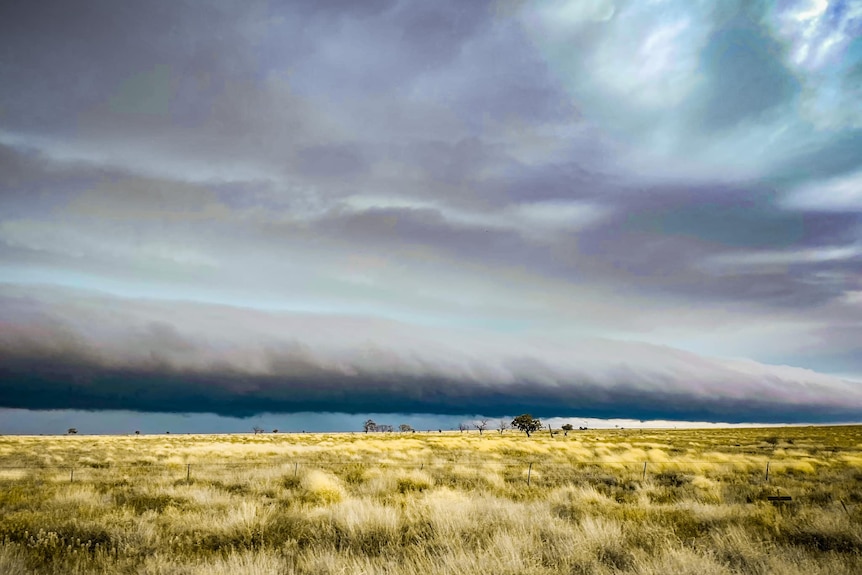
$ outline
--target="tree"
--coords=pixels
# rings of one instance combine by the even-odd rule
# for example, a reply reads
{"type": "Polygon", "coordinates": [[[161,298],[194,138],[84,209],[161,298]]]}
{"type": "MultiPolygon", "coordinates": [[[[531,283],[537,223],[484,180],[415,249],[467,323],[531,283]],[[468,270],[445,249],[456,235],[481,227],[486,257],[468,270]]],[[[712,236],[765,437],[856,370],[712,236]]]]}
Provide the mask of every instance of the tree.
{"type": "Polygon", "coordinates": [[[141,434],[140,430],[136,430],[135,433],[135,435],[139,435],[141,434]]]}
{"type": "Polygon", "coordinates": [[[482,435],[483,431],[487,428],[488,424],[488,420],[486,419],[482,419],[479,423],[475,424],[474,425],[475,428],[479,430],[480,435],[482,435]]]}
{"type": "Polygon", "coordinates": [[[254,434],[264,433],[266,431],[261,427],[256,425],[256,426],[253,427],[253,430],[254,434]]]}
{"type": "Polygon", "coordinates": [[[535,419],[529,414],[523,414],[514,418],[511,424],[514,428],[524,432],[529,438],[531,433],[540,430],[542,427],[542,423],[540,419],[535,419]]]}
{"type": "Polygon", "coordinates": [[[69,428],[67,431],[68,434],[77,434],[78,432],[79,431],[75,428],[69,428]]]}
{"type": "Polygon", "coordinates": [[[466,423],[465,422],[461,422],[458,426],[459,431],[462,433],[466,430],[468,430],[470,426],[466,423]]]}
{"type": "Polygon", "coordinates": [[[363,427],[365,433],[377,431],[377,425],[373,420],[369,419],[364,422],[363,427]]]}
{"type": "Polygon", "coordinates": [[[500,434],[502,435],[504,431],[510,428],[512,426],[505,419],[501,419],[498,424],[497,428],[500,434]]]}
{"type": "Polygon", "coordinates": [[[413,431],[413,428],[408,424],[400,424],[398,429],[402,432],[409,432],[413,431]]]}
{"type": "Polygon", "coordinates": [[[564,435],[567,436],[568,431],[569,431],[573,430],[573,426],[570,424],[565,424],[561,426],[562,430],[564,430],[564,435]]]}
{"type": "Polygon", "coordinates": [[[278,429],[274,429],[273,428],[272,433],[277,434],[279,430],[278,429]]]}

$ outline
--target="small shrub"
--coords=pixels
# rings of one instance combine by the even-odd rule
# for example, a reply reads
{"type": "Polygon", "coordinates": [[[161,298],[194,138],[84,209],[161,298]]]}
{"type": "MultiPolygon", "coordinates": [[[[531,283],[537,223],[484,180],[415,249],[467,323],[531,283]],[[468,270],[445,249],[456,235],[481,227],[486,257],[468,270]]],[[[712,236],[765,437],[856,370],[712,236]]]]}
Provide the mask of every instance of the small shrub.
{"type": "Polygon", "coordinates": [[[312,470],[303,477],[301,483],[303,490],[303,496],[306,500],[314,503],[329,504],[341,501],[344,497],[344,491],[337,477],[319,470],[312,470]]]}
{"type": "Polygon", "coordinates": [[[252,492],[248,484],[240,483],[232,483],[225,486],[225,490],[230,493],[240,495],[244,495],[252,492]]]}
{"type": "Polygon", "coordinates": [[[833,552],[853,554],[862,554],[862,539],[852,533],[846,532],[825,532],[813,529],[792,529],[784,533],[783,540],[791,545],[800,546],[821,552],[833,552]]]}
{"type": "Polygon", "coordinates": [[[824,489],[815,489],[798,497],[801,503],[808,505],[825,506],[831,504],[834,500],[834,496],[831,491],[824,489]]]}
{"type": "Polygon", "coordinates": [[[397,490],[402,494],[415,491],[419,491],[420,492],[432,486],[432,480],[428,475],[421,472],[415,472],[397,477],[397,490]]]}
{"type": "Polygon", "coordinates": [[[289,490],[296,489],[300,487],[302,482],[301,478],[291,473],[283,477],[281,482],[284,487],[289,490]]]}
{"type": "Polygon", "coordinates": [[[367,466],[360,464],[351,464],[344,467],[342,471],[343,479],[348,485],[362,485],[366,480],[367,466]]]}
{"type": "Polygon", "coordinates": [[[147,511],[155,511],[160,513],[170,506],[178,506],[182,501],[165,494],[152,494],[133,492],[120,492],[114,494],[114,500],[116,504],[121,507],[128,507],[134,510],[136,514],[141,514],[147,511]]]}
{"type": "Polygon", "coordinates": [[[692,479],[689,477],[681,473],[673,471],[664,471],[653,476],[655,482],[662,486],[667,487],[678,488],[691,483],[692,479]]]}

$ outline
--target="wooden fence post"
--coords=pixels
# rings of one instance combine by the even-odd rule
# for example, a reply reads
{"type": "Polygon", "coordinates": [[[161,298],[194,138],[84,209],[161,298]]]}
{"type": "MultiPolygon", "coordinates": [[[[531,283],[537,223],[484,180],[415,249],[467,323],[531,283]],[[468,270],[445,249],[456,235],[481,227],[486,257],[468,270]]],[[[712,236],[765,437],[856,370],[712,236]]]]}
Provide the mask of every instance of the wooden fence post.
{"type": "Polygon", "coordinates": [[[769,482],[769,467],[770,463],[768,460],[766,467],[765,481],[769,482]]]}
{"type": "Polygon", "coordinates": [[[531,480],[531,471],[533,463],[531,462],[530,462],[528,470],[528,486],[530,486],[531,480]]]}
{"type": "Polygon", "coordinates": [[[644,462],[642,476],[642,481],[645,481],[645,477],[647,469],[647,462],[644,462]]]}
{"type": "Polygon", "coordinates": [[[187,464],[187,483],[190,483],[190,464],[187,464]]]}

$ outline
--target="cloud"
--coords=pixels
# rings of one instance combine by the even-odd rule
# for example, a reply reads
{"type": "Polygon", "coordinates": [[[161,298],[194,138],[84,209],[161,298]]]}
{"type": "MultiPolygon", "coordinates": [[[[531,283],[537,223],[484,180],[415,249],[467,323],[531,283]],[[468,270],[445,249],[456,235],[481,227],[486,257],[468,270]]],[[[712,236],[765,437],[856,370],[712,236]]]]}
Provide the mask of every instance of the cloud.
{"type": "Polygon", "coordinates": [[[857,258],[862,254],[862,248],[855,246],[838,246],[815,249],[809,249],[794,251],[751,251],[739,254],[725,254],[713,257],[706,264],[720,267],[749,266],[758,268],[762,271],[768,270],[770,266],[784,266],[798,264],[813,264],[825,262],[840,261],[857,258]]]}
{"type": "Polygon", "coordinates": [[[599,221],[607,215],[607,210],[595,204],[581,201],[541,201],[522,204],[511,204],[500,209],[479,211],[420,200],[392,197],[390,198],[367,196],[348,197],[345,201],[346,206],[358,214],[384,211],[391,214],[397,211],[404,211],[399,217],[409,218],[418,210],[441,218],[451,225],[488,230],[514,230],[526,238],[541,238],[560,232],[574,232],[585,228],[599,221]]]}
{"type": "Polygon", "coordinates": [[[824,181],[817,181],[804,184],[790,191],[783,200],[785,206],[792,209],[819,212],[857,212],[862,211],[862,172],[855,172],[830,178],[824,181]]]}
{"type": "Polygon", "coordinates": [[[434,2],[300,3],[284,8],[256,1],[197,9],[183,4],[154,2],[123,9],[95,0],[70,11],[64,3],[2,4],[0,12],[0,158],[0,274],[8,289],[31,295],[2,299],[0,316],[10,318],[4,341],[16,380],[52,388],[59,380],[100,382],[61,397],[102,406],[116,380],[138,389],[112,401],[126,404],[136,392],[149,410],[171,401],[160,380],[190,381],[183,405],[223,411],[243,396],[251,412],[268,399],[293,410],[285,385],[307,409],[326,398],[369,406],[388,393],[402,398],[400,408],[455,410],[462,398],[512,407],[528,398],[574,409],[667,410],[693,418],[699,408],[719,419],[733,402],[771,397],[770,377],[783,383],[771,417],[799,418],[795,401],[810,381],[824,381],[823,396],[811,400],[838,419],[825,376],[703,359],[712,354],[861,375],[846,335],[859,320],[859,153],[857,11],[854,5],[683,2],[434,2]],[[368,335],[368,358],[357,351],[355,334],[368,335]],[[370,382],[365,401],[356,382],[370,382]],[[696,353],[681,359],[669,347],[696,353]]]}
{"type": "Polygon", "coordinates": [[[703,86],[699,115],[705,127],[715,130],[723,130],[749,118],[758,117],[793,98],[798,91],[797,83],[792,73],[785,67],[783,60],[773,55],[780,50],[780,45],[764,33],[750,26],[725,28],[713,34],[701,53],[701,70],[711,78],[710,83],[703,86]]]}
{"type": "Polygon", "coordinates": [[[308,175],[324,177],[345,177],[354,176],[363,170],[365,163],[362,158],[361,152],[356,145],[339,144],[335,145],[316,146],[300,150],[298,154],[299,162],[299,170],[308,175]]]}
{"type": "MultiPolygon", "coordinates": [[[[769,175],[782,164],[833,144],[837,136],[858,127],[857,107],[849,103],[857,97],[853,76],[860,60],[850,41],[859,25],[858,10],[837,2],[817,18],[817,38],[805,39],[794,3],[726,3],[665,1],[650,3],[617,3],[607,19],[586,27],[581,19],[562,18],[564,2],[545,2],[539,10],[525,3],[521,16],[530,35],[544,55],[551,70],[577,105],[582,117],[597,124],[631,146],[631,153],[620,155],[618,168],[653,178],[676,177],[745,180],[769,175]],[[828,56],[812,67],[797,61],[801,44],[816,42],[828,56]]],[[[838,146],[847,152],[852,147],[845,143],[838,146]]]]}
{"type": "Polygon", "coordinates": [[[493,416],[522,411],[553,415],[647,418],[796,421],[853,419],[862,408],[860,384],[798,368],[765,365],[750,361],[714,359],[662,346],[607,340],[584,340],[565,343],[507,338],[412,326],[367,318],[265,313],[219,307],[145,303],[104,299],[55,299],[9,294],[4,296],[0,402],[5,407],[36,409],[130,409],[142,411],[208,412],[242,416],[265,411],[426,412],[446,414],[483,413],[493,416]]]}
{"type": "Polygon", "coordinates": [[[50,251],[73,258],[94,257],[116,259],[128,259],[132,257],[145,261],[149,260],[185,266],[199,266],[214,267],[219,264],[215,258],[191,249],[178,249],[170,243],[137,243],[130,245],[124,242],[105,244],[100,241],[93,241],[92,237],[82,236],[76,228],[59,228],[39,221],[9,221],[0,223],[0,240],[11,246],[39,252],[50,251]]]}

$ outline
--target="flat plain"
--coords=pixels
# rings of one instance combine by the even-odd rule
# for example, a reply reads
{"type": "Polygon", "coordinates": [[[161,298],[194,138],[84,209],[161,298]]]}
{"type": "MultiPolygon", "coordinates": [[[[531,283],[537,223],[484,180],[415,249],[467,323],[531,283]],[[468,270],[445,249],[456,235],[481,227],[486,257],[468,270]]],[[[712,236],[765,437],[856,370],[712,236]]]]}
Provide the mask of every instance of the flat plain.
{"type": "Polygon", "coordinates": [[[526,435],[511,431],[407,433],[70,436],[0,436],[0,574],[11,575],[37,573],[206,574],[520,574],[776,574],[833,575],[862,573],[862,426],[681,430],[586,430],[526,435]]]}

